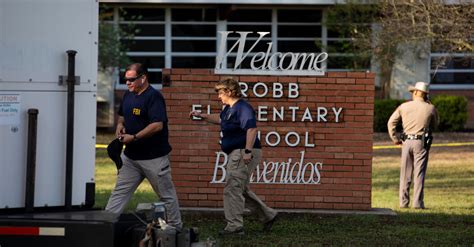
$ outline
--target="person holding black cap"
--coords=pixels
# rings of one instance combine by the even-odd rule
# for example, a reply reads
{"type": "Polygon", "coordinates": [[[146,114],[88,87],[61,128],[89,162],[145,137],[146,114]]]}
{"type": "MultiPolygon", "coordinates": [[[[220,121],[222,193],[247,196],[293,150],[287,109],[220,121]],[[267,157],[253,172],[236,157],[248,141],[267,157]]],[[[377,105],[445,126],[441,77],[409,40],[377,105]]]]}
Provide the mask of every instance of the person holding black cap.
{"type": "Polygon", "coordinates": [[[167,215],[167,223],[179,229],[182,227],[181,216],[176,191],[172,180],[170,163],[168,155],[172,149],[168,141],[168,122],[166,108],[164,99],[160,92],[151,87],[148,81],[147,69],[141,63],[135,63],[127,67],[125,73],[125,80],[129,91],[125,93],[118,113],[119,117],[116,129],[116,137],[127,146],[121,156],[123,164],[119,171],[115,187],[105,209],[110,212],[117,213],[122,213],[126,205],[143,179],[147,178],[155,192],[165,204],[167,215]]]}
{"type": "Polygon", "coordinates": [[[221,125],[222,136],[221,143],[221,148],[228,156],[228,162],[226,166],[226,184],[224,190],[224,212],[227,225],[219,234],[224,235],[236,234],[240,235],[244,235],[243,222],[243,215],[244,207],[248,206],[250,210],[257,213],[264,226],[263,231],[270,231],[277,217],[277,212],[261,201],[255,193],[250,190],[249,184],[250,176],[261,160],[262,153],[260,141],[257,136],[257,130],[255,113],[251,105],[243,99],[239,83],[235,79],[228,78],[221,81],[215,85],[215,90],[225,107],[220,114],[204,114],[197,111],[192,111],[189,117],[200,117],[208,122],[221,125]]]}
{"type": "Polygon", "coordinates": [[[399,197],[399,204],[401,208],[408,208],[410,200],[409,191],[413,175],[414,187],[414,198],[412,207],[416,209],[424,209],[424,182],[428,163],[429,149],[432,140],[431,131],[438,125],[438,115],[434,106],[426,99],[429,92],[429,87],[427,83],[423,82],[417,82],[414,87],[410,85],[409,90],[412,94],[413,100],[402,104],[392,114],[387,124],[389,135],[395,145],[402,145],[399,197]],[[402,122],[403,132],[401,136],[396,133],[397,123],[402,122]]]}

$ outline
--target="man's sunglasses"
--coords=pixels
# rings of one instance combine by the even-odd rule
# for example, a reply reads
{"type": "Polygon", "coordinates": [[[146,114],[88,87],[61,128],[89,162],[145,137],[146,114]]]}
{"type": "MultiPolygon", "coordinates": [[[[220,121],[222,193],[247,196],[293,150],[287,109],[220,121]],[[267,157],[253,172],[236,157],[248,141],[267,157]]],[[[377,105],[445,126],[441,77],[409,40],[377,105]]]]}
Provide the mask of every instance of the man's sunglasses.
{"type": "Polygon", "coordinates": [[[128,78],[125,77],[124,79],[126,83],[128,81],[132,83],[134,82],[138,79],[144,75],[140,75],[135,77],[129,78],[128,78]]]}

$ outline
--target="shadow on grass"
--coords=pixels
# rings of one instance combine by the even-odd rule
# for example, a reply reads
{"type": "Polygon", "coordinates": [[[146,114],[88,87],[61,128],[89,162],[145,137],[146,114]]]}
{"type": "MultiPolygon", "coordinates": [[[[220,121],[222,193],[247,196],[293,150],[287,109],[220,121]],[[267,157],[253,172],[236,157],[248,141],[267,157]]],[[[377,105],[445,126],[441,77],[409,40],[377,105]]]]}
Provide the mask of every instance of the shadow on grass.
{"type": "MultiPolygon", "coordinates": [[[[138,203],[148,203],[160,201],[157,195],[152,191],[143,191],[137,190],[134,194],[130,201],[128,203],[126,207],[126,211],[131,211],[135,210],[138,203]]],[[[97,190],[96,193],[96,199],[94,207],[99,208],[105,208],[106,205],[109,198],[111,194],[111,190],[97,190]]]]}
{"type": "Polygon", "coordinates": [[[474,241],[472,231],[474,216],[457,216],[441,214],[431,214],[403,212],[396,216],[358,215],[331,215],[283,214],[275,224],[272,232],[268,233],[261,232],[262,225],[253,217],[245,217],[245,237],[228,237],[222,238],[218,236],[218,230],[224,228],[223,215],[210,215],[188,214],[183,217],[186,226],[199,227],[201,241],[209,238],[216,239],[219,246],[310,246],[343,245],[395,246],[404,245],[416,246],[445,245],[468,245],[474,241]]]}

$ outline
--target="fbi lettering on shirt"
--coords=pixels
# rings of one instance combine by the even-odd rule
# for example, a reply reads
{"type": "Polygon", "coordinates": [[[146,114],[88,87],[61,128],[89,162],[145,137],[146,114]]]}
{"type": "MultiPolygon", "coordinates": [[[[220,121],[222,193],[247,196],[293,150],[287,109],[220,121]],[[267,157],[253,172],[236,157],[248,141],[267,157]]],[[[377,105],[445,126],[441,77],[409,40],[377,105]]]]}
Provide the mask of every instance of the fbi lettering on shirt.
{"type": "Polygon", "coordinates": [[[141,110],[142,109],[137,108],[133,108],[132,113],[133,115],[140,116],[141,110]]]}

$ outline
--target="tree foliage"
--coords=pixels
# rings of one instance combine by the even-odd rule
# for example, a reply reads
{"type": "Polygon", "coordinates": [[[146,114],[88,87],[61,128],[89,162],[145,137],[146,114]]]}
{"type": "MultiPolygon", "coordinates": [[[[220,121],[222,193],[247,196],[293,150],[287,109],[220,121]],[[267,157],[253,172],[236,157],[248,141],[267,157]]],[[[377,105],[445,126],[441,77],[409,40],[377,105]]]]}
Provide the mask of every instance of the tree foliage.
{"type": "Polygon", "coordinates": [[[472,0],[453,0],[449,1],[437,0],[381,0],[378,5],[380,10],[380,15],[377,19],[381,29],[380,33],[375,35],[377,42],[375,53],[380,54],[386,45],[395,48],[399,44],[429,41],[431,45],[431,50],[449,53],[462,52],[474,52],[474,47],[473,43],[474,35],[474,6],[472,0]]]}
{"type": "Polygon", "coordinates": [[[326,25],[330,36],[336,35],[344,40],[338,47],[330,46],[326,47],[328,53],[338,52],[354,54],[355,56],[350,65],[350,69],[358,69],[368,67],[363,63],[367,60],[366,58],[372,56],[372,49],[371,38],[370,38],[372,26],[378,13],[378,9],[376,5],[370,4],[357,4],[350,2],[343,5],[336,5],[328,10],[326,20],[326,25]]]}
{"type": "MultiPolygon", "coordinates": [[[[140,31],[132,24],[124,25],[117,25],[112,21],[113,17],[113,9],[102,7],[99,16],[99,43],[98,47],[99,53],[99,68],[101,69],[125,66],[131,62],[127,55],[130,45],[132,44],[134,35],[140,31]]],[[[119,8],[119,12],[124,13],[125,11],[119,8]]],[[[140,17],[136,17],[137,20],[140,17]]]]}
{"type": "MultiPolygon", "coordinates": [[[[335,28],[341,29],[345,35],[350,36],[352,44],[351,48],[354,54],[364,57],[370,52],[374,61],[380,65],[382,81],[382,93],[390,87],[390,75],[393,64],[399,53],[400,45],[411,45],[420,51],[429,54],[432,50],[449,54],[463,52],[470,53],[474,52],[474,6],[471,0],[389,0],[359,1],[350,1],[346,4],[339,4],[329,9],[327,21],[328,29],[335,28]]],[[[435,66],[442,66],[450,56],[437,60],[435,66]]]]}

